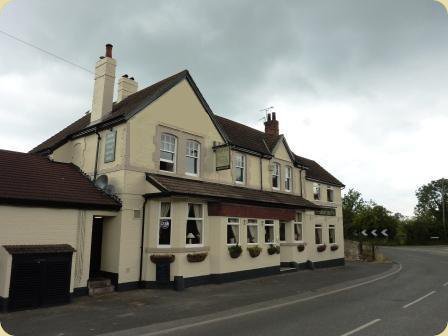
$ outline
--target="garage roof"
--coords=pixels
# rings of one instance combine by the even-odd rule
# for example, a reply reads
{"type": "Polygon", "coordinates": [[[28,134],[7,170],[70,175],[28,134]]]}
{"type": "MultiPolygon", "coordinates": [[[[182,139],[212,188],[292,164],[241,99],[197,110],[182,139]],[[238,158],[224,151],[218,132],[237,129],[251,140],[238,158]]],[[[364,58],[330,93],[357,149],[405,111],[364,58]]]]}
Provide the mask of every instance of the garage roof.
{"type": "Polygon", "coordinates": [[[54,162],[39,155],[4,150],[0,150],[0,204],[58,207],[63,208],[106,210],[118,210],[122,207],[119,199],[108,195],[96,187],[90,179],[74,164],[54,162]]]}

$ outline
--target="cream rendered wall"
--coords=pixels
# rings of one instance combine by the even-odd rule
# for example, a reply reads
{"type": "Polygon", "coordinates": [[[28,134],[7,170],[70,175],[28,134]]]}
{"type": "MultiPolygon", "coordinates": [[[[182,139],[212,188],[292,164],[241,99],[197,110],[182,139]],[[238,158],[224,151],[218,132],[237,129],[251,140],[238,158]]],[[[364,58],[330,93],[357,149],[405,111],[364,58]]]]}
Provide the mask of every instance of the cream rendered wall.
{"type": "Polygon", "coordinates": [[[12,257],[4,248],[0,246],[0,297],[6,298],[9,297],[9,292],[10,278],[12,262],[12,257]]]}

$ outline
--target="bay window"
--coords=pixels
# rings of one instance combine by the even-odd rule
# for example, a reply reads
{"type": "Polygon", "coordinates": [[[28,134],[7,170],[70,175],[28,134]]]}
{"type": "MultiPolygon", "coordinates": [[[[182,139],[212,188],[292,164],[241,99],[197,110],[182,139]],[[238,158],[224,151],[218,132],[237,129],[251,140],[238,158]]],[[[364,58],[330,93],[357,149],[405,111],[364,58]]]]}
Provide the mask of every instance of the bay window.
{"type": "Polygon", "coordinates": [[[257,244],[258,242],[258,221],[255,219],[248,219],[247,228],[247,243],[250,244],[257,244]]]}
{"type": "Polygon", "coordinates": [[[329,228],[329,242],[330,244],[334,244],[336,243],[335,226],[336,225],[330,225],[329,228]]]}
{"type": "Polygon", "coordinates": [[[163,171],[174,172],[176,164],[176,153],[177,141],[176,137],[170,134],[166,133],[162,133],[160,141],[160,160],[159,169],[163,171]]]}
{"type": "Polygon", "coordinates": [[[227,244],[230,245],[234,245],[239,244],[239,218],[228,218],[227,227],[227,244]]]}
{"type": "Polygon", "coordinates": [[[315,225],[315,242],[317,245],[322,244],[323,244],[322,233],[322,225],[315,225]]]}
{"type": "Polygon", "coordinates": [[[264,224],[265,236],[265,243],[271,243],[271,244],[275,242],[275,236],[274,225],[274,221],[272,220],[265,220],[264,224]]]}
{"type": "Polygon", "coordinates": [[[273,164],[272,175],[272,187],[275,189],[279,189],[280,168],[280,165],[277,163],[275,163],[273,164]]]}
{"type": "Polygon", "coordinates": [[[200,151],[200,144],[197,142],[192,140],[188,140],[186,143],[186,174],[189,175],[193,175],[197,176],[199,172],[199,163],[200,157],[199,159],[200,151]]]}
{"type": "Polygon", "coordinates": [[[196,204],[188,203],[188,215],[186,229],[186,245],[199,245],[203,244],[203,209],[202,204],[196,204]]]}
{"type": "Polygon", "coordinates": [[[296,214],[296,217],[294,223],[294,240],[297,241],[303,241],[303,214],[300,212],[296,214]]]}
{"type": "Polygon", "coordinates": [[[285,191],[291,191],[292,189],[292,169],[290,166],[286,166],[285,169],[285,191]]]}
{"type": "Polygon", "coordinates": [[[236,153],[238,154],[235,154],[234,164],[235,180],[238,183],[244,183],[245,179],[245,156],[242,154],[236,153]]]}
{"type": "Polygon", "coordinates": [[[172,223],[171,214],[171,203],[167,202],[161,202],[160,207],[159,227],[158,244],[160,246],[168,246],[170,245],[171,233],[171,227],[172,223]]]}
{"type": "Polygon", "coordinates": [[[286,222],[284,221],[280,221],[279,227],[280,235],[280,241],[282,242],[286,241],[286,222]]]}

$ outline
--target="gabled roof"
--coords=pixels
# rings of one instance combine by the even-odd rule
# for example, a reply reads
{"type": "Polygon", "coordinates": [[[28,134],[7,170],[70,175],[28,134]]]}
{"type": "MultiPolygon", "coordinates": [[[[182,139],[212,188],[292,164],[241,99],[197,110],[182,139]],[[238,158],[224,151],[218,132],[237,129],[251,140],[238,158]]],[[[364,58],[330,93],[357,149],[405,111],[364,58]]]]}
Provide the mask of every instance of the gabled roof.
{"type": "Polygon", "coordinates": [[[57,148],[73,138],[100,129],[108,128],[112,125],[124,122],[143,109],[183,80],[187,80],[225,142],[237,148],[268,157],[273,156],[273,151],[279,141],[283,141],[293,161],[298,165],[307,169],[307,178],[337,186],[344,186],[342,183],[314,161],[301,157],[295,155],[290,149],[283,135],[280,135],[276,138],[269,137],[263,132],[223,117],[214,114],[205,100],[188,71],[184,70],[174,75],[160,81],[129,96],[120,102],[114,103],[112,112],[94,124],[90,125],[90,113],[86,113],[84,116],[50,138],[31,150],[30,153],[50,153],[57,148]]]}
{"type": "MultiPolygon", "coordinates": [[[[317,209],[322,208],[300,196],[276,192],[265,191],[243,187],[183,178],[158,174],[147,173],[146,177],[148,181],[161,191],[160,196],[170,195],[189,196],[194,196],[205,197],[211,199],[237,201],[240,203],[261,204],[267,206],[283,208],[296,208],[317,209]]],[[[147,194],[148,197],[157,195],[151,194],[147,194]]]]}
{"type": "Polygon", "coordinates": [[[79,209],[110,210],[119,210],[121,206],[119,200],[109,196],[95,186],[86,175],[79,170],[74,164],[54,162],[45,157],[39,155],[0,150],[0,204],[59,207],[79,209]]]}

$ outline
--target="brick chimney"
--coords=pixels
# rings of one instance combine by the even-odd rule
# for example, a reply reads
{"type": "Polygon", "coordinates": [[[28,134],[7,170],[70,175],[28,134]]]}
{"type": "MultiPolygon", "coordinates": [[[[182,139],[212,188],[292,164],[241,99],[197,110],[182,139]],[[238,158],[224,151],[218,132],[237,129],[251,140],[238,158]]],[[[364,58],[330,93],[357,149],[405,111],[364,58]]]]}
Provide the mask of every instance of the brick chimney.
{"type": "Polygon", "coordinates": [[[120,78],[118,82],[118,95],[117,102],[121,101],[130,95],[137,92],[138,90],[138,84],[133,77],[130,77],[126,74],[121,77],[120,78]]]}
{"type": "Polygon", "coordinates": [[[279,123],[276,119],[276,114],[274,111],[271,115],[271,113],[268,113],[267,117],[267,121],[264,123],[265,129],[265,134],[269,137],[275,138],[279,136],[279,123]]]}
{"type": "Polygon", "coordinates": [[[93,98],[90,121],[92,123],[97,121],[112,111],[116,64],[116,60],[112,58],[112,50],[113,46],[107,43],[106,48],[105,56],[100,58],[95,67],[95,78],[93,98]]]}

